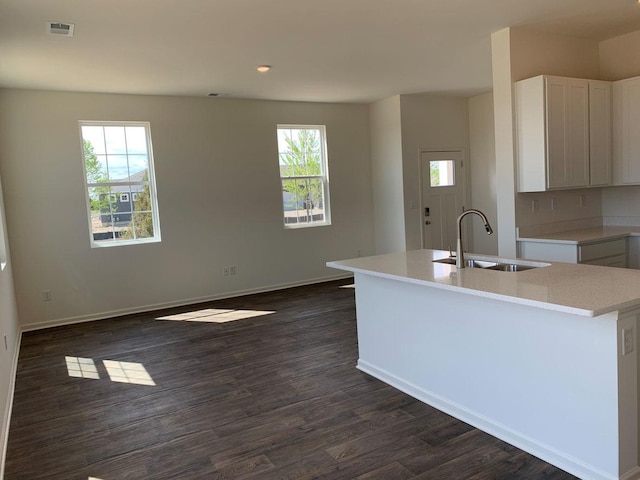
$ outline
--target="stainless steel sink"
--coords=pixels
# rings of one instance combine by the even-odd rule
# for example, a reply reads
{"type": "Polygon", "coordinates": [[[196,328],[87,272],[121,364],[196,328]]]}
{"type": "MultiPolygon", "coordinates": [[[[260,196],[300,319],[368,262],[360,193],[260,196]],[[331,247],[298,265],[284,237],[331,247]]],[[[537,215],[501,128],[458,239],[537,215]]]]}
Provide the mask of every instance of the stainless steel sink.
{"type": "Polygon", "coordinates": [[[454,265],[456,264],[456,259],[452,257],[445,257],[445,258],[434,260],[432,261],[435,263],[440,263],[454,265]]]}
{"type": "MultiPolygon", "coordinates": [[[[465,268],[477,268],[484,269],[507,272],[519,272],[539,267],[536,265],[529,265],[510,263],[494,262],[486,260],[472,259],[464,259],[465,268]]],[[[446,257],[438,260],[433,260],[433,262],[446,264],[455,265],[456,261],[455,257],[446,257]]]]}
{"type": "MultiPolygon", "coordinates": [[[[469,259],[465,259],[464,262],[466,268],[490,268],[498,266],[499,264],[495,262],[481,260],[469,259]]],[[[456,259],[453,257],[447,257],[439,260],[435,260],[432,262],[454,265],[456,264],[456,259]]]]}
{"type": "Polygon", "coordinates": [[[500,271],[511,272],[518,272],[536,268],[538,268],[534,266],[530,266],[526,265],[516,264],[499,263],[491,267],[488,267],[488,269],[500,271]]]}

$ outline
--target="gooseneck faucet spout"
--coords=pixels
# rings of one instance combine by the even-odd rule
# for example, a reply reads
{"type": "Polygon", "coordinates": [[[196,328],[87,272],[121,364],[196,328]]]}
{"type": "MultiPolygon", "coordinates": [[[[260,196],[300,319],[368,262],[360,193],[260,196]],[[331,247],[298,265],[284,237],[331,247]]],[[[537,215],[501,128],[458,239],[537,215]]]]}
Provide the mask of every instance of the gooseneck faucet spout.
{"type": "Polygon", "coordinates": [[[484,222],[484,226],[487,232],[490,236],[494,232],[485,214],[479,210],[475,209],[464,210],[458,217],[457,220],[457,239],[456,262],[456,266],[458,269],[465,268],[465,264],[463,248],[462,243],[462,220],[466,215],[471,214],[475,214],[481,217],[482,221],[484,222]]]}

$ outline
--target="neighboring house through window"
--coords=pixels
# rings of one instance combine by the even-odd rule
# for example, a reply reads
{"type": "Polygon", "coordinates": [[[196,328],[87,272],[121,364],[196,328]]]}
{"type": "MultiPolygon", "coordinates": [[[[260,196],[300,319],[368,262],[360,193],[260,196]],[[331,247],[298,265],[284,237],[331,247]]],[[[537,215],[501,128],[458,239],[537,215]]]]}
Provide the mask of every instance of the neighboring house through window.
{"type": "Polygon", "coordinates": [[[326,135],[324,126],[286,125],[278,125],[277,129],[279,164],[283,201],[284,224],[286,228],[326,225],[330,224],[328,169],[326,149],[326,135]]]}
{"type": "Polygon", "coordinates": [[[80,122],[89,222],[92,246],[106,246],[156,241],[160,241],[160,235],[150,132],[148,122],[80,122]]]}

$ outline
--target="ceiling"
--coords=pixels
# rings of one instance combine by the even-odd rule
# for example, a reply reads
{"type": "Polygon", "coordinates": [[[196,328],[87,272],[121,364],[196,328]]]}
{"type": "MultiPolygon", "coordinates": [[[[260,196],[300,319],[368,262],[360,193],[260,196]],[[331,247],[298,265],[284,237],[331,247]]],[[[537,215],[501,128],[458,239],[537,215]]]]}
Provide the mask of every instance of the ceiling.
{"type": "Polygon", "coordinates": [[[471,95],[491,89],[490,34],[507,26],[523,26],[597,40],[609,38],[640,29],[640,4],[633,0],[206,0],[0,0],[0,87],[162,95],[205,96],[212,92],[240,98],[335,102],[368,102],[398,94],[425,92],[471,95]],[[46,26],[49,21],[75,23],[75,35],[70,38],[48,35],[46,26]],[[274,68],[266,74],[256,73],[256,65],[270,64],[274,68]]]}

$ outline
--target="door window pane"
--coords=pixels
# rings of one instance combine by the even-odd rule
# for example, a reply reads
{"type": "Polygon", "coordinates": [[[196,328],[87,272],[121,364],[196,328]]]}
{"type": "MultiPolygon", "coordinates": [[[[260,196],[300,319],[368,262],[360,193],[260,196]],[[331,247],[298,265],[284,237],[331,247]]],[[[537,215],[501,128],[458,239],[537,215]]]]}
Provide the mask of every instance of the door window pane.
{"type": "Polygon", "coordinates": [[[455,165],[453,160],[432,160],[430,163],[430,186],[432,187],[455,186],[455,165]]]}

